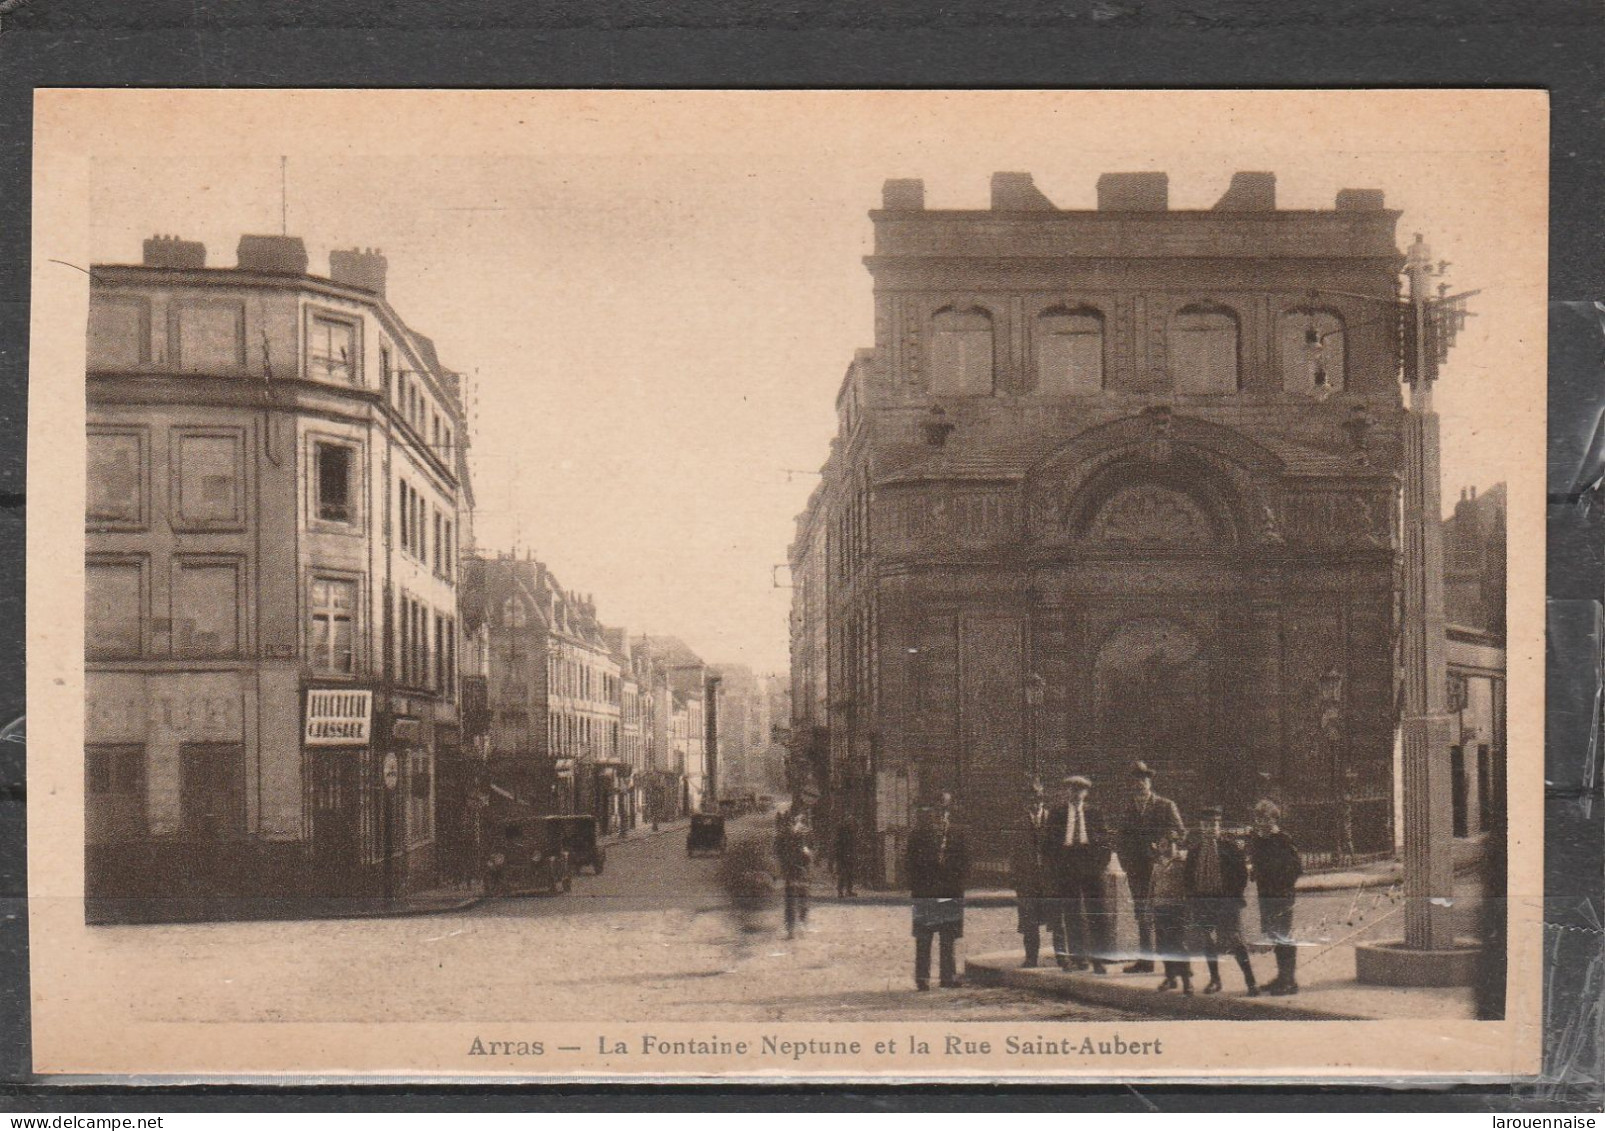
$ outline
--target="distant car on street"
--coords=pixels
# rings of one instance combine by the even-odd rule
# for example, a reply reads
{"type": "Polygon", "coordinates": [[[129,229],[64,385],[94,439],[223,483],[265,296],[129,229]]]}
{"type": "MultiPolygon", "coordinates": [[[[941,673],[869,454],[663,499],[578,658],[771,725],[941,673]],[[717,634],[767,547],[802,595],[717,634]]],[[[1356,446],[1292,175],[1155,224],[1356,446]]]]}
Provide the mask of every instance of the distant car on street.
{"type": "Polygon", "coordinates": [[[703,813],[692,816],[687,838],[687,855],[692,856],[702,852],[723,853],[726,841],[725,828],[725,817],[720,814],[703,813]]]}
{"type": "Polygon", "coordinates": [[[538,893],[556,894],[572,890],[572,872],[569,856],[557,831],[543,817],[508,817],[491,825],[491,852],[486,861],[485,886],[486,895],[499,896],[538,893]]]}

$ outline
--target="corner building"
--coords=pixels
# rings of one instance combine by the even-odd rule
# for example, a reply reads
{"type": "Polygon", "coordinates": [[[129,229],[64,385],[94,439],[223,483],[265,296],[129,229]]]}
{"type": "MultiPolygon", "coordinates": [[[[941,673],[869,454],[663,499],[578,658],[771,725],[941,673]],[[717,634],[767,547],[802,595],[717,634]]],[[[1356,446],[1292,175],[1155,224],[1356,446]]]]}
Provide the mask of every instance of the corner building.
{"type": "Polygon", "coordinates": [[[1279,798],[1303,845],[1334,845],[1348,827],[1358,853],[1391,849],[1395,602],[1403,409],[1397,375],[1397,216],[1374,190],[1341,191],[1332,211],[1277,210],[1273,175],[1241,172],[1211,210],[1170,210],[1164,173],[1103,175],[1095,211],[1058,210],[1023,173],[999,173],[988,211],[927,211],[921,181],[889,181],[874,220],[875,346],[854,358],[838,395],[839,433],[793,544],[794,755],[824,781],[827,810],[853,809],[876,838],[883,880],[892,883],[915,803],[953,790],[987,869],[1002,870],[1003,831],[1016,823],[1031,775],[1089,774],[1105,807],[1123,801],[1128,764],[1141,758],[1158,770],[1160,789],[1185,807],[1222,803],[1231,822],[1245,822],[1256,797],[1279,798]]]}
{"type": "Polygon", "coordinates": [[[441,367],[430,340],[409,329],[385,300],[386,259],[376,252],[335,251],[326,277],[311,275],[301,239],[246,235],[233,268],[207,267],[204,245],[171,238],[146,240],[142,264],[94,266],[89,303],[86,558],[86,883],[91,917],[226,917],[283,910],[306,898],[372,898],[433,884],[437,876],[436,806],[442,779],[465,773],[457,711],[457,547],[469,510],[459,378],[441,367]]]}

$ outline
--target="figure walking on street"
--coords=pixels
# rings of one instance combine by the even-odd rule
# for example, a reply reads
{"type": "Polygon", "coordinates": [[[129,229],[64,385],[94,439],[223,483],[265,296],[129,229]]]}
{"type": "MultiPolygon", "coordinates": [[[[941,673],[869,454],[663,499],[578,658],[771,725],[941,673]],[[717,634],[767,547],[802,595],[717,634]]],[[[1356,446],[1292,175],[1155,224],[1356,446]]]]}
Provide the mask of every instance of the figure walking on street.
{"type": "Polygon", "coordinates": [[[799,812],[782,830],[777,838],[775,851],[784,887],[784,913],[787,938],[794,938],[796,930],[806,924],[808,917],[809,885],[809,870],[813,860],[813,850],[810,842],[810,831],[806,817],[799,812]]]}
{"type": "Polygon", "coordinates": [[[1302,861],[1294,842],[1279,826],[1280,808],[1270,800],[1261,800],[1255,807],[1255,832],[1249,843],[1249,857],[1257,893],[1261,933],[1272,941],[1277,970],[1277,976],[1263,988],[1266,993],[1278,996],[1297,994],[1299,990],[1296,979],[1297,951],[1292,936],[1296,883],[1302,873],[1302,861]]]}
{"type": "Polygon", "coordinates": [[[1055,903],[1049,914],[1056,960],[1062,969],[1083,970],[1090,966],[1095,974],[1107,973],[1104,958],[1112,933],[1102,879],[1113,854],[1102,813],[1087,802],[1092,782],[1082,775],[1064,778],[1066,801],[1051,811],[1044,829],[1044,854],[1054,885],[1055,903]]]}
{"type": "Polygon", "coordinates": [[[849,812],[842,816],[836,827],[834,849],[834,864],[836,872],[838,897],[856,897],[855,883],[857,844],[857,825],[855,817],[849,812]]]}
{"type": "Polygon", "coordinates": [[[943,793],[939,807],[921,806],[907,847],[906,868],[912,899],[912,931],[915,941],[915,982],[918,990],[928,990],[933,936],[939,940],[939,977],[941,987],[959,987],[956,966],[956,940],[963,936],[964,898],[969,860],[963,830],[953,823],[950,794],[943,793]]]}
{"type": "Polygon", "coordinates": [[[1232,954],[1241,970],[1249,997],[1258,996],[1258,989],[1241,930],[1241,913],[1245,903],[1243,893],[1247,884],[1247,863],[1242,851],[1235,842],[1222,836],[1222,810],[1216,806],[1200,810],[1197,832],[1190,846],[1185,866],[1186,887],[1191,921],[1209,972],[1209,980],[1203,992],[1208,995],[1222,991],[1218,959],[1221,952],[1232,954]]]}
{"type": "Polygon", "coordinates": [[[1051,897],[1043,854],[1043,833],[1048,821],[1048,806],[1041,781],[1033,777],[1030,797],[1025,807],[1024,826],[1017,835],[1011,856],[1011,879],[1016,895],[1017,931],[1021,934],[1024,948],[1023,968],[1034,968],[1039,964],[1041,928],[1045,923],[1051,926],[1050,909],[1058,905],[1051,897]]]}
{"type": "Polygon", "coordinates": [[[1122,816],[1117,836],[1117,851],[1128,881],[1138,932],[1138,960],[1123,967],[1124,973],[1152,973],[1155,968],[1155,927],[1151,891],[1152,873],[1161,843],[1168,836],[1185,837],[1186,827],[1174,802],[1155,793],[1153,787],[1154,772],[1145,762],[1137,761],[1130,771],[1133,795],[1122,816]]]}

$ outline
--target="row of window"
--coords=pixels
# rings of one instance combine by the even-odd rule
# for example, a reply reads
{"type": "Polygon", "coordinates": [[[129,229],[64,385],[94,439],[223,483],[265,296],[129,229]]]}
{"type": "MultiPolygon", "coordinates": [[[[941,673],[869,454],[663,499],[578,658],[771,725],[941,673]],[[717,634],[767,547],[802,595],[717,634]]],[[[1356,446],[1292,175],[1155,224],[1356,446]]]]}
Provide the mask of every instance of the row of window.
{"type": "Polygon", "coordinates": [[[433,612],[425,603],[403,592],[399,601],[397,623],[398,680],[402,685],[431,689],[447,697],[455,693],[457,669],[455,617],[433,612]]]}
{"type": "Polygon", "coordinates": [[[425,565],[431,565],[436,576],[450,581],[455,575],[456,537],[453,522],[438,508],[431,508],[426,498],[405,479],[399,479],[397,500],[400,549],[425,565]],[[430,551],[432,545],[433,559],[431,564],[430,551]],[[432,509],[432,524],[428,521],[432,509]]]}
{"type": "MultiPolygon", "coordinates": [[[[1204,394],[1230,393],[1241,389],[1240,325],[1236,313],[1227,307],[1199,304],[1181,308],[1169,320],[1165,331],[1168,366],[1178,392],[1204,394]]],[[[1096,392],[1105,387],[1105,319],[1101,312],[1087,307],[1054,307],[1036,317],[1032,339],[1036,356],[1037,392],[1051,396],[1096,392]]],[[[936,395],[989,395],[995,391],[996,347],[992,314],[981,307],[960,310],[947,308],[934,315],[929,352],[929,390],[936,395]]],[[[1341,317],[1329,310],[1305,309],[1286,312],[1279,317],[1277,335],[1283,385],[1286,390],[1307,393],[1342,390],[1345,383],[1345,328],[1341,317]]]]}
{"type": "Polygon", "coordinates": [[[381,363],[394,409],[419,437],[426,440],[440,459],[450,465],[454,457],[454,435],[450,420],[437,409],[424,384],[407,370],[393,369],[389,347],[384,345],[381,349],[381,363]]]}
{"type": "Polygon", "coordinates": [[[142,555],[107,555],[86,559],[85,587],[85,655],[92,659],[137,657],[152,652],[188,658],[213,658],[237,655],[242,649],[241,627],[243,559],[228,554],[175,555],[170,564],[170,616],[152,621],[146,619],[148,558],[142,555]]]}
{"type": "MultiPolygon", "coordinates": [[[[238,428],[185,427],[172,429],[169,446],[171,462],[168,515],[176,532],[238,529],[243,525],[244,433],[238,428]]],[[[137,530],[149,526],[149,434],[142,428],[92,427],[87,434],[86,526],[92,530],[137,530]]]]}
{"type": "Polygon", "coordinates": [[[548,715],[548,742],[552,757],[568,757],[617,760],[620,748],[620,725],[618,721],[565,712],[554,712],[548,715]]]}
{"type": "Polygon", "coordinates": [[[611,703],[619,703],[622,693],[622,682],[617,675],[570,658],[549,654],[547,658],[548,685],[551,694],[580,699],[589,699],[611,703]]]}

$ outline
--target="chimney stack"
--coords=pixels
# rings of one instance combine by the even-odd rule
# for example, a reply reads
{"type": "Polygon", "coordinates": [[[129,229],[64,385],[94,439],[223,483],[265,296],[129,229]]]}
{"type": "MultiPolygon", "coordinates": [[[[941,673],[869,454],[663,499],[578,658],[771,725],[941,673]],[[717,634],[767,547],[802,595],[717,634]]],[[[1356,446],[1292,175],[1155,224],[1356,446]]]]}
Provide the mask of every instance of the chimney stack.
{"type": "Polygon", "coordinates": [[[304,243],[300,237],[268,235],[242,235],[237,248],[238,269],[271,273],[305,275],[309,261],[304,243]]]}
{"type": "Polygon", "coordinates": [[[385,295],[387,260],[379,249],[353,249],[347,250],[334,250],[330,252],[330,265],[329,276],[332,281],[365,290],[381,297],[385,295]]]}
{"type": "Polygon", "coordinates": [[[204,243],[184,240],[176,235],[156,235],[143,241],[143,265],[149,267],[184,269],[204,268],[206,256],[204,243]]]}
{"type": "Polygon", "coordinates": [[[1168,210],[1168,174],[1161,172],[1138,172],[1134,173],[1108,173],[1101,175],[1097,183],[1098,211],[1161,212],[1168,210]]]}
{"type": "Polygon", "coordinates": [[[992,175],[991,186],[991,208],[995,211],[1056,211],[1056,205],[1034,186],[1032,174],[1016,172],[997,172],[992,175]]]}
{"type": "Polygon", "coordinates": [[[1383,190],[1365,189],[1343,189],[1336,194],[1335,207],[1337,211],[1382,211],[1385,206],[1385,199],[1383,190]]]}
{"type": "Polygon", "coordinates": [[[1276,180],[1274,172],[1235,172],[1227,190],[1214,206],[1216,211],[1276,211],[1276,180]]]}
{"type": "Polygon", "coordinates": [[[916,179],[889,179],[884,182],[882,208],[887,211],[920,211],[924,209],[924,180],[916,179]]]}

